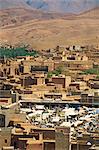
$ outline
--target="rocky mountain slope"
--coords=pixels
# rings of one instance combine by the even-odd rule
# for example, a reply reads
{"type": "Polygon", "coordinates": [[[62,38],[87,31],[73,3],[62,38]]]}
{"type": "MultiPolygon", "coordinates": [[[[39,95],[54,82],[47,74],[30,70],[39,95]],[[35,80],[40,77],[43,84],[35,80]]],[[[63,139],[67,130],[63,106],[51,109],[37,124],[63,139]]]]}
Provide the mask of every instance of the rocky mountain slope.
{"type": "Polygon", "coordinates": [[[14,8],[18,8],[22,7],[26,8],[29,7],[25,1],[26,0],[0,0],[0,10],[8,9],[12,8],[10,9],[14,8]]]}
{"type": "Polygon", "coordinates": [[[37,9],[49,12],[67,13],[79,13],[83,12],[87,10],[89,10],[96,7],[97,6],[99,6],[99,0],[0,0],[0,9],[16,8],[22,7],[27,8],[33,9],[37,9]]]}
{"type": "Polygon", "coordinates": [[[48,12],[49,11],[55,12],[68,13],[66,12],[71,13],[80,13],[85,11],[88,10],[95,8],[97,6],[99,6],[99,0],[24,0],[28,3],[27,4],[34,8],[46,11],[48,12]]]}

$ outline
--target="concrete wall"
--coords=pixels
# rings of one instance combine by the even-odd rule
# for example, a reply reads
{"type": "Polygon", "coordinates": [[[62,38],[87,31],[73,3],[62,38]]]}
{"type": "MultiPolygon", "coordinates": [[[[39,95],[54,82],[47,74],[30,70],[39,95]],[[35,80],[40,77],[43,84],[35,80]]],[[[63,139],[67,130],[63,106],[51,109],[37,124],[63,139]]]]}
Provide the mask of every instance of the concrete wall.
{"type": "Polygon", "coordinates": [[[0,131],[0,147],[2,150],[3,146],[10,146],[11,142],[11,129],[7,128],[2,128],[0,131]]]}
{"type": "Polygon", "coordinates": [[[45,143],[44,144],[44,149],[42,150],[55,150],[55,143],[47,142],[45,143]]]}
{"type": "Polygon", "coordinates": [[[55,150],[70,150],[70,128],[63,127],[59,127],[56,129],[55,138],[56,141],[55,146],[55,150]]]}
{"type": "Polygon", "coordinates": [[[27,146],[26,150],[43,150],[43,145],[41,144],[31,144],[27,145],[27,146]]]}

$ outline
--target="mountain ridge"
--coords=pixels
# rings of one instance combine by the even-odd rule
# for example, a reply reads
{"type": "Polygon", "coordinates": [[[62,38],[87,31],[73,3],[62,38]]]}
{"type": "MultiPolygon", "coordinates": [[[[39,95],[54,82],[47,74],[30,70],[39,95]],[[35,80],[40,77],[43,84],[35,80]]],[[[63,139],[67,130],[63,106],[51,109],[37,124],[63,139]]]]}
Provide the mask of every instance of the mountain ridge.
{"type": "Polygon", "coordinates": [[[17,8],[21,7],[30,9],[34,9],[41,10],[46,12],[67,13],[80,13],[94,8],[98,6],[99,6],[99,0],[0,0],[0,8],[1,10],[9,8],[17,8]]]}
{"type": "Polygon", "coordinates": [[[85,11],[88,10],[92,9],[98,6],[99,6],[99,0],[24,0],[28,3],[27,4],[34,8],[39,9],[45,11],[55,12],[66,13],[80,13],[85,11]]]}

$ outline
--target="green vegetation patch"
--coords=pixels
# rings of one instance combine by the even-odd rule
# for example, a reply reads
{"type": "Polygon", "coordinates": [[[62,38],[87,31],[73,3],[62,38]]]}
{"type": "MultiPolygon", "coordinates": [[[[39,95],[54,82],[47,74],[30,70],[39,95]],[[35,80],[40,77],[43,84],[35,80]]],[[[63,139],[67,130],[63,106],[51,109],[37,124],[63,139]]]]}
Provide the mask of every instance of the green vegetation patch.
{"type": "Polygon", "coordinates": [[[90,68],[92,69],[85,70],[81,73],[84,74],[88,75],[86,74],[92,74],[99,75],[99,68],[90,68]]]}
{"type": "Polygon", "coordinates": [[[3,57],[11,58],[14,58],[18,56],[36,56],[37,54],[38,53],[34,50],[30,51],[28,51],[26,47],[19,47],[15,48],[10,48],[12,49],[6,48],[0,48],[0,55],[1,59],[3,57]]]}
{"type": "Polygon", "coordinates": [[[50,78],[54,75],[57,76],[58,76],[62,73],[62,69],[63,68],[59,67],[55,70],[50,72],[48,72],[47,77],[50,78]]]}

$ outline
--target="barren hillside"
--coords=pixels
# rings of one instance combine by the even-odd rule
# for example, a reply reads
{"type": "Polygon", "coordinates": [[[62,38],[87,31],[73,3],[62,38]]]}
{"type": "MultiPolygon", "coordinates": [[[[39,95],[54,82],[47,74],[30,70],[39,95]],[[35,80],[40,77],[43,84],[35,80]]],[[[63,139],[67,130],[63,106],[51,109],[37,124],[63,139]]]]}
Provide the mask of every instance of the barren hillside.
{"type": "Polygon", "coordinates": [[[78,14],[78,17],[83,18],[90,18],[94,20],[95,19],[99,19],[99,7],[94,8],[96,9],[92,9],[83,13],[82,12],[79,16],[78,14]]]}
{"type": "Polygon", "coordinates": [[[7,25],[0,28],[0,41],[4,43],[10,43],[14,44],[21,43],[27,43],[31,44],[34,48],[38,48],[38,49],[55,47],[57,45],[77,44],[95,44],[99,43],[99,19],[97,18],[99,13],[99,8],[92,10],[77,16],[69,17],[58,18],[56,17],[52,19],[50,17],[50,21],[47,17],[47,19],[41,18],[43,19],[36,19],[29,20],[24,22],[24,20],[21,24],[13,25],[7,25]]]}
{"type": "Polygon", "coordinates": [[[44,12],[40,10],[32,9],[23,8],[19,7],[21,8],[13,8],[0,10],[0,27],[4,26],[3,27],[7,26],[6,27],[8,28],[10,26],[18,26],[28,21],[36,19],[39,20],[57,19],[60,18],[67,18],[65,19],[69,18],[69,19],[75,16],[76,15],[74,15],[70,13],[63,14],[59,13],[56,13],[44,12]]]}

